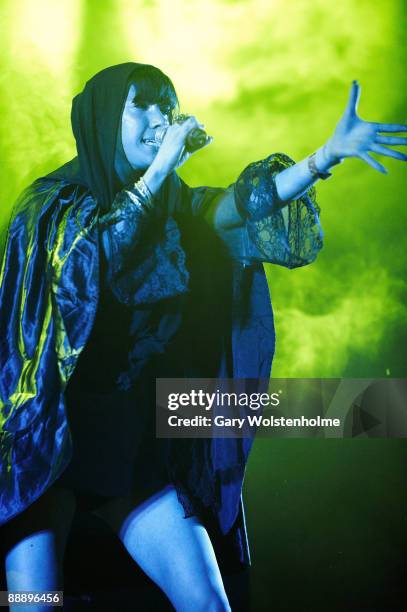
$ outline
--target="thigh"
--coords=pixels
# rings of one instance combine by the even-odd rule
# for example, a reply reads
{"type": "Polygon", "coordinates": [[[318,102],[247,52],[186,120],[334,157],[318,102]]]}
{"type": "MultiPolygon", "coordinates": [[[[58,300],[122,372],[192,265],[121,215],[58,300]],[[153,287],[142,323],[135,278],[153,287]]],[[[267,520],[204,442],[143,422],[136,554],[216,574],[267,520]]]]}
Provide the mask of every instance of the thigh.
{"type": "MultiPolygon", "coordinates": [[[[27,509],[4,526],[6,551],[5,564],[8,591],[24,590],[61,590],[63,579],[62,571],[64,549],[75,510],[75,498],[72,491],[52,487],[27,509]]],[[[30,606],[28,610],[32,612],[41,610],[41,606],[30,606]]],[[[17,610],[24,611],[24,606],[19,606],[17,610]]]]}
{"type": "Polygon", "coordinates": [[[136,507],[131,509],[129,500],[118,502],[105,511],[98,511],[99,515],[110,523],[133,558],[145,572],[166,594],[177,611],[202,610],[225,611],[230,609],[212,544],[205,528],[195,516],[185,519],[183,510],[173,486],[169,485],[136,507]]]}

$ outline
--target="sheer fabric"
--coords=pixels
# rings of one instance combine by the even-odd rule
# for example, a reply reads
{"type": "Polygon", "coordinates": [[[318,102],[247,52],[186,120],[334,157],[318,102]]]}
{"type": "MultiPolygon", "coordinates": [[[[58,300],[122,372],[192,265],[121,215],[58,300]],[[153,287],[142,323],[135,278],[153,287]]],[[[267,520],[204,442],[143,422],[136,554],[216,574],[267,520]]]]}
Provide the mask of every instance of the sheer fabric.
{"type": "MultiPolygon", "coordinates": [[[[175,355],[177,370],[200,377],[268,377],[274,350],[274,323],[262,261],[293,267],[313,262],[323,243],[313,189],[289,206],[289,223],[287,229],[273,183],[273,174],[294,162],[278,153],[247,167],[230,188],[188,187],[175,173],[169,176],[157,199],[156,210],[147,217],[138,216],[132,198],[120,191],[109,212],[102,214],[89,189],[59,180],[38,179],[19,199],[10,226],[1,275],[1,373],[1,481],[0,518],[3,523],[26,508],[63,474],[72,457],[72,441],[66,416],[64,391],[91,334],[96,315],[101,283],[106,281],[115,299],[130,311],[129,348],[125,365],[114,382],[123,391],[136,387],[145,370],[158,354],[165,354],[177,336],[175,355]],[[139,317],[158,308],[161,313],[152,327],[139,317]],[[238,211],[238,223],[223,223],[230,211],[238,211]],[[107,268],[101,280],[100,262],[105,257],[107,268]],[[162,307],[170,303],[178,305],[167,311],[162,307]],[[147,351],[143,335],[152,351],[147,351]]],[[[175,485],[187,515],[199,507],[213,514],[222,533],[237,529],[243,542],[240,498],[246,462],[253,440],[222,439],[206,441],[180,441],[168,450],[168,476],[175,485]]]]}

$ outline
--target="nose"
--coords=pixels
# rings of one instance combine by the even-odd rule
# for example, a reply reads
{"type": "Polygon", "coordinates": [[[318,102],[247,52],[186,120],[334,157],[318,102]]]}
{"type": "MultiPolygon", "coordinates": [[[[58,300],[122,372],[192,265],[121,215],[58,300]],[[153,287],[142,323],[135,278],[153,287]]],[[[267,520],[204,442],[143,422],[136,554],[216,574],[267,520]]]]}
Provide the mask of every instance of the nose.
{"type": "Polygon", "coordinates": [[[167,125],[168,122],[166,117],[161,111],[159,105],[153,105],[149,107],[149,126],[154,129],[162,126],[167,125]]]}

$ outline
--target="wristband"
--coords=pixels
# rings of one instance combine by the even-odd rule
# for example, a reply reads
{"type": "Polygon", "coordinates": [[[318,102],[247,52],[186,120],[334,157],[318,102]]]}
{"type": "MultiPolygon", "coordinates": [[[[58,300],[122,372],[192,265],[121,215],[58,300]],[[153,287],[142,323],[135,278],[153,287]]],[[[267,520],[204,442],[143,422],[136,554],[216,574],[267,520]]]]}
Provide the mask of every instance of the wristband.
{"type": "Polygon", "coordinates": [[[312,175],[316,178],[325,180],[332,176],[332,173],[328,172],[321,172],[317,169],[315,159],[316,155],[316,151],[313,154],[308,157],[308,167],[312,175]]]}
{"type": "Polygon", "coordinates": [[[153,208],[154,197],[143,178],[144,177],[140,177],[134,184],[133,188],[135,189],[140,197],[142,203],[146,208],[151,209],[153,208]]]}

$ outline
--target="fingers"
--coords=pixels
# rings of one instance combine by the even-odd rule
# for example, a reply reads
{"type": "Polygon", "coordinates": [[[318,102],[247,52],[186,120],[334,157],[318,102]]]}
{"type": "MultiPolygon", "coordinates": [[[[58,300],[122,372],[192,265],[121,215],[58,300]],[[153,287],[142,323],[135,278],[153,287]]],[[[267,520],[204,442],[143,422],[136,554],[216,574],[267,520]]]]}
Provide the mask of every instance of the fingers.
{"type": "Polygon", "coordinates": [[[407,130],[407,125],[405,124],[380,123],[373,123],[372,125],[374,126],[377,132],[406,132],[407,130]]]}
{"type": "Polygon", "coordinates": [[[378,144],[373,144],[368,148],[372,151],[376,153],[404,161],[407,161],[407,155],[398,151],[392,150],[378,144]]]}
{"type": "Polygon", "coordinates": [[[181,122],[176,122],[171,125],[167,130],[166,137],[171,138],[175,138],[180,143],[184,143],[185,139],[190,131],[195,128],[200,127],[195,117],[191,116],[181,122]]]}
{"type": "Polygon", "coordinates": [[[204,124],[198,122],[195,116],[191,115],[181,114],[174,117],[174,124],[182,127],[183,133],[187,133],[193,129],[197,128],[205,130],[204,124]]]}
{"type": "Polygon", "coordinates": [[[355,115],[357,114],[357,109],[360,97],[361,91],[361,87],[355,79],[352,83],[347,107],[347,110],[350,114],[355,115]]]}
{"type": "Polygon", "coordinates": [[[376,136],[375,141],[377,143],[391,145],[407,145],[407,138],[401,137],[376,136]]]}
{"type": "Polygon", "coordinates": [[[194,128],[198,128],[201,127],[201,123],[200,125],[196,118],[197,117],[190,115],[187,119],[177,122],[179,126],[183,128],[185,132],[187,132],[194,128]]]}
{"type": "Polygon", "coordinates": [[[369,165],[376,170],[384,174],[387,174],[388,172],[385,167],[367,153],[363,153],[358,155],[359,158],[363,160],[369,165]]]}
{"type": "Polygon", "coordinates": [[[212,143],[213,138],[207,135],[205,141],[202,137],[202,144],[198,143],[190,144],[186,145],[188,137],[188,135],[196,129],[200,129],[204,131],[204,125],[198,122],[195,116],[185,114],[176,116],[174,122],[167,131],[166,136],[168,144],[175,143],[180,149],[176,164],[176,167],[179,167],[185,163],[189,157],[197,151],[202,149],[212,143]]]}

